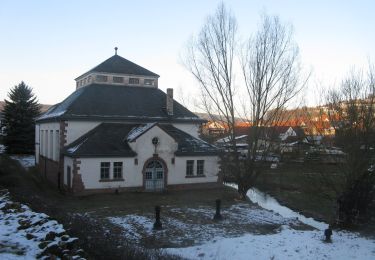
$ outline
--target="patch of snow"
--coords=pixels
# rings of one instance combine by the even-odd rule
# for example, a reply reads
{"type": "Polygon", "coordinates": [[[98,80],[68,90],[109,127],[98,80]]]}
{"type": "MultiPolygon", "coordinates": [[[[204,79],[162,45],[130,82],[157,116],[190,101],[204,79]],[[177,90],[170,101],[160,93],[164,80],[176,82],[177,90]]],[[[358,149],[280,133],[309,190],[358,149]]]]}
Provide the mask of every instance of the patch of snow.
{"type": "MultiPolygon", "coordinates": [[[[296,219],[288,219],[283,217],[279,214],[252,206],[247,203],[239,203],[226,209],[222,209],[223,220],[219,222],[213,221],[213,216],[215,212],[212,207],[184,208],[173,208],[169,209],[169,214],[165,213],[161,218],[163,229],[157,231],[153,230],[154,219],[152,215],[145,216],[135,215],[128,215],[121,217],[114,217],[108,218],[111,222],[122,227],[127,238],[138,244],[144,237],[151,237],[156,236],[160,239],[167,240],[169,244],[172,244],[177,247],[188,244],[201,244],[211,240],[217,237],[234,237],[243,235],[245,230],[250,226],[259,225],[263,227],[268,227],[266,232],[275,232],[274,229],[281,225],[300,224],[296,219]]],[[[261,232],[260,230],[254,230],[255,233],[261,232]]]]}
{"type": "MultiPolygon", "coordinates": [[[[263,208],[269,210],[276,212],[283,217],[288,218],[292,218],[297,219],[303,223],[307,225],[311,226],[320,230],[324,230],[329,227],[327,223],[317,221],[312,218],[308,218],[286,207],[279,204],[276,199],[269,195],[262,192],[255,188],[251,188],[247,193],[247,195],[252,202],[257,204],[263,208]]],[[[237,189],[237,185],[233,184],[225,184],[236,189],[237,189]]]]}
{"type": "Polygon", "coordinates": [[[141,238],[141,235],[137,232],[140,227],[147,233],[148,233],[152,232],[153,226],[153,221],[148,218],[143,216],[135,215],[128,215],[125,217],[112,217],[108,218],[111,222],[117,225],[122,226],[126,233],[128,238],[133,239],[137,239],[137,240],[141,238]]]}
{"type": "Polygon", "coordinates": [[[75,146],[68,149],[67,152],[69,153],[73,153],[82,145],[87,141],[87,138],[80,143],[75,146]]]}
{"type": "Polygon", "coordinates": [[[5,151],[6,150],[4,145],[2,144],[0,144],[0,154],[4,153],[5,151]]]}
{"type": "MultiPolygon", "coordinates": [[[[223,138],[216,141],[218,143],[227,143],[231,140],[230,137],[230,136],[223,138]]],[[[235,140],[239,140],[243,138],[245,138],[249,135],[239,135],[241,136],[237,136],[236,135],[235,140]]]]}
{"type": "Polygon", "coordinates": [[[356,234],[345,232],[334,232],[332,239],[332,243],[327,243],[323,242],[323,233],[320,231],[297,231],[284,226],[280,233],[268,235],[259,235],[247,234],[243,236],[234,238],[219,238],[216,242],[212,242],[202,245],[184,248],[170,248],[165,250],[169,253],[179,255],[188,259],[237,259],[235,260],[248,259],[363,259],[375,259],[375,241],[360,237],[356,234]]]}
{"type": "Polygon", "coordinates": [[[18,161],[24,168],[27,168],[35,166],[35,156],[33,155],[13,155],[9,157],[11,158],[18,161]]]}
{"type": "Polygon", "coordinates": [[[137,138],[142,134],[152,128],[157,123],[149,123],[145,125],[133,128],[129,133],[126,139],[127,139],[127,141],[131,142],[137,138]]]}
{"type": "MultiPolygon", "coordinates": [[[[65,232],[63,226],[54,220],[50,220],[48,215],[34,212],[28,207],[21,204],[19,210],[14,209],[10,209],[5,212],[4,207],[8,203],[12,203],[9,197],[9,194],[3,190],[0,193],[0,259],[36,259],[37,255],[43,251],[38,246],[40,242],[44,240],[45,236],[50,232],[60,233],[65,232]],[[29,223],[28,225],[20,229],[21,224],[22,222],[29,223]],[[31,234],[32,238],[28,239],[26,234],[31,234]]],[[[62,240],[58,237],[56,237],[54,242],[58,243],[62,240]]]]}
{"type": "Polygon", "coordinates": [[[37,120],[46,119],[54,117],[57,117],[62,115],[67,111],[65,110],[58,112],[53,112],[49,113],[47,112],[41,115],[37,120]]]}

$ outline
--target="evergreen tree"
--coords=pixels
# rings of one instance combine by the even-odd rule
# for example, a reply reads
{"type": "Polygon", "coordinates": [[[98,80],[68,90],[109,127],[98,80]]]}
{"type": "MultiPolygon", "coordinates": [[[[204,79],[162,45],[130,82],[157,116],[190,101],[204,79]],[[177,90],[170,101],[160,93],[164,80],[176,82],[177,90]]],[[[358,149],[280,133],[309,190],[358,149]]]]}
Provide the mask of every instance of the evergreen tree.
{"type": "Polygon", "coordinates": [[[4,143],[8,154],[18,154],[33,153],[35,148],[35,120],[40,114],[40,106],[37,101],[36,98],[32,92],[32,88],[28,86],[22,81],[22,82],[9,91],[8,96],[11,101],[5,100],[4,115],[6,129],[5,130],[4,143]]]}

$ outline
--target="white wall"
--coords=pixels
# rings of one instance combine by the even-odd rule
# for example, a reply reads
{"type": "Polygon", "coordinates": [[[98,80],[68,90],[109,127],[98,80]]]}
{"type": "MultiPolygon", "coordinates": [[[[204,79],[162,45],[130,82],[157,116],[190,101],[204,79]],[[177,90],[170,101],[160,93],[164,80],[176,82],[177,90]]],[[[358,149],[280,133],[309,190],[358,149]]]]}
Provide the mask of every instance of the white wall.
{"type": "Polygon", "coordinates": [[[134,165],[134,158],[78,158],[81,162],[80,166],[79,174],[81,174],[85,189],[101,189],[110,188],[133,187],[142,187],[143,183],[142,174],[142,169],[143,165],[134,165]],[[123,173],[122,171],[124,181],[108,181],[100,182],[100,170],[101,162],[110,162],[110,179],[113,179],[113,162],[123,162],[123,173]]]}
{"type": "Polygon", "coordinates": [[[168,177],[168,184],[187,184],[207,182],[216,182],[218,179],[219,166],[218,163],[218,156],[185,156],[183,157],[176,157],[175,161],[175,165],[171,168],[170,173],[168,177]],[[190,177],[186,178],[186,160],[194,160],[194,177],[190,177]],[[204,177],[196,177],[197,171],[197,160],[204,160],[204,177]]]}
{"type": "Polygon", "coordinates": [[[56,122],[52,122],[48,123],[41,123],[36,125],[35,139],[36,141],[36,153],[37,163],[39,163],[39,154],[40,154],[52,160],[57,161],[59,160],[59,136],[60,124],[56,122]],[[50,134],[52,130],[52,135],[50,134]]]}
{"type": "Polygon", "coordinates": [[[68,145],[80,137],[94,128],[100,124],[102,122],[95,121],[97,122],[87,121],[67,121],[68,126],[66,128],[67,132],[66,135],[67,135],[66,139],[67,143],[64,145],[68,145]]]}

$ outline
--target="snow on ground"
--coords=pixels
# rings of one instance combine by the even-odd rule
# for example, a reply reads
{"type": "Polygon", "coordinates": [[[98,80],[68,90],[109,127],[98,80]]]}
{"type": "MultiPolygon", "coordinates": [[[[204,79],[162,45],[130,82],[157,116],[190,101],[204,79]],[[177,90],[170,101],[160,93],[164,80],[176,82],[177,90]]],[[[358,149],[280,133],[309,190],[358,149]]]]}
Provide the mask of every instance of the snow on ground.
{"type": "Polygon", "coordinates": [[[9,157],[11,158],[18,161],[24,168],[27,168],[35,166],[35,156],[33,155],[13,155],[9,157]]]}
{"type": "Polygon", "coordinates": [[[0,144],[0,154],[4,153],[5,151],[5,146],[2,144],[0,144]]]}
{"type": "Polygon", "coordinates": [[[328,259],[375,259],[375,242],[361,237],[355,234],[347,232],[334,232],[332,243],[326,243],[322,241],[322,231],[298,231],[291,229],[287,226],[285,226],[278,234],[260,235],[247,234],[243,236],[234,238],[221,238],[214,242],[209,242],[202,245],[184,248],[170,248],[165,250],[169,253],[174,254],[190,259],[210,259],[214,260],[234,259],[238,260],[245,259],[328,259]]]}
{"type": "MultiPolygon", "coordinates": [[[[205,259],[209,260],[242,259],[342,259],[375,259],[375,241],[361,237],[359,234],[342,231],[334,231],[332,238],[332,243],[324,243],[323,236],[327,224],[306,218],[301,215],[290,210],[285,207],[279,208],[276,200],[272,200],[270,205],[258,197],[256,202],[262,206],[269,207],[268,210],[252,206],[247,203],[238,203],[222,211],[223,220],[219,222],[212,221],[213,211],[209,207],[187,208],[166,208],[162,211],[161,220],[163,224],[163,230],[153,231],[154,215],[133,214],[125,216],[108,218],[112,223],[122,226],[125,234],[131,241],[136,243],[143,239],[167,240],[161,244],[166,252],[178,255],[188,259],[205,259]],[[310,230],[298,230],[294,229],[298,224],[297,218],[317,228],[310,230]],[[265,232],[261,227],[276,227],[265,232]],[[281,213],[279,214],[269,210],[272,209],[281,213]]],[[[255,200],[254,195],[249,193],[249,197],[255,200]]]]}
{"type": "MultiPolygon", "coordinates": [[[[375,241],[370,239],[366,239],[355,233],[340,231],[334,233],[332,239],[332,243],[327,243],[323,242],[323,230],[329,226],[325,223],[316,221],[311,218],[307,218],[300,214],[295,212],[284,206],[279,205],[275,199],[256,190],[250,190],[247,195],[254,202],[265,208],[279,212],[281,218],[290,217],[296,217],[301,221],[314,227],[319,230],[306,231],[294,230],[288,225],[284,225],[279,233],[265,235],[247,234],[233,238],[216,238],[213,242],[208,240],[201,245],[182,248],[170,248],[165,251],[174,254],[179,255],[188,259],[207,259],[211,260],[228,259],[314,259],[375,259],[375,241]]],[[[267,221],[267,217],[260,215],[256,216],[252,212],[244,213],[244,218],[258,219],[261,221],[267,221]]]]}
{"type": "Polygon", "coordinates": [[[301,226],[301,223],[295,219],[285,218],[280,215],[273,212],[262,209],[248,203],[238,203],[222,210],[223,221],[215,222],[213,218],[215,211],[212,207],[204,206],[196,208],[178,208],[166,206],[162,208],[161,220],[163,225],[163,230],[153,230],[154,216],[151,214],[134,214],[108,218],[112,223],[120,226],[123,228],[125,236],[134,243],[141,243],[150,239],[157,239],[162,247],[177,247],[192,246],[205,243],[214,239],[228,237],[237,237],[245,234],[249,232],[256,234],[275,233],[283,225],[301,226]]]}
{"type": "MultiPolygon", "coordinates": [[[[58,250],[55,248],[62,248],[70,243],[74,244],[78,238],[72,238],[65,234],[63,226],[56,221],[49,218],[46,214],[33,212],[29,207],[13,202],[9,199],[9,195],[7,191],[1,189],[0,194],[0,259],[34,259],[45,250],[58,250]],[[40,249],[41,244],[45,245],[40,249]]],[[[68,252],[64,252],[68,255],[73,256],[68,252]]]]}

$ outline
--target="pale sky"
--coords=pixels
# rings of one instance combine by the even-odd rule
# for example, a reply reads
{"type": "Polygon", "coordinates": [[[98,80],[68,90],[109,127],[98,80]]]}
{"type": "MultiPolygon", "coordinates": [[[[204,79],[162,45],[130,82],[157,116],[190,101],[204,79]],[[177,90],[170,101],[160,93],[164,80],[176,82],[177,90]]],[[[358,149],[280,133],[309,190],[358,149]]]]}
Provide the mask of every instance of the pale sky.
{"type": "MultiPolygon", "coordinates": [[[[180,63],[180,55],[190,37],[198,33],[208,15],[213,14],[220,1],[165,1],[161,0],[155,1],[71,1],[29,1],[5,0],[0,3],[0,100],[6,99],[10,88],[22,81],[32,87],[40,102],[46,104],[52,104],[60,102],[75,90],[75,78],[113,55],[115,45],[119,48],[118,54],[160,75],[159,86],[162,90],[174,88],[178,100],[181,88],[186,96],[196,96],[199,88],[189,73],[180,63]]],[[[307,1],[289,0],[279,1],[234,0],[236,1],[224,1],[226,5],[236,16],[241,37],[246,38],[255,31],[260,20],[260,14],[265,12],[271,15],[278,15],[282,21],[294,25],[295,39],[300,49],[302,65],[313,71],[310,88],[316,88],[316,82],[322,82],[326,85],[338,83],[353,66],[366,67],[369,60],[375,61],[375,1],[337,1],[321,0],[307,1]]]]}

